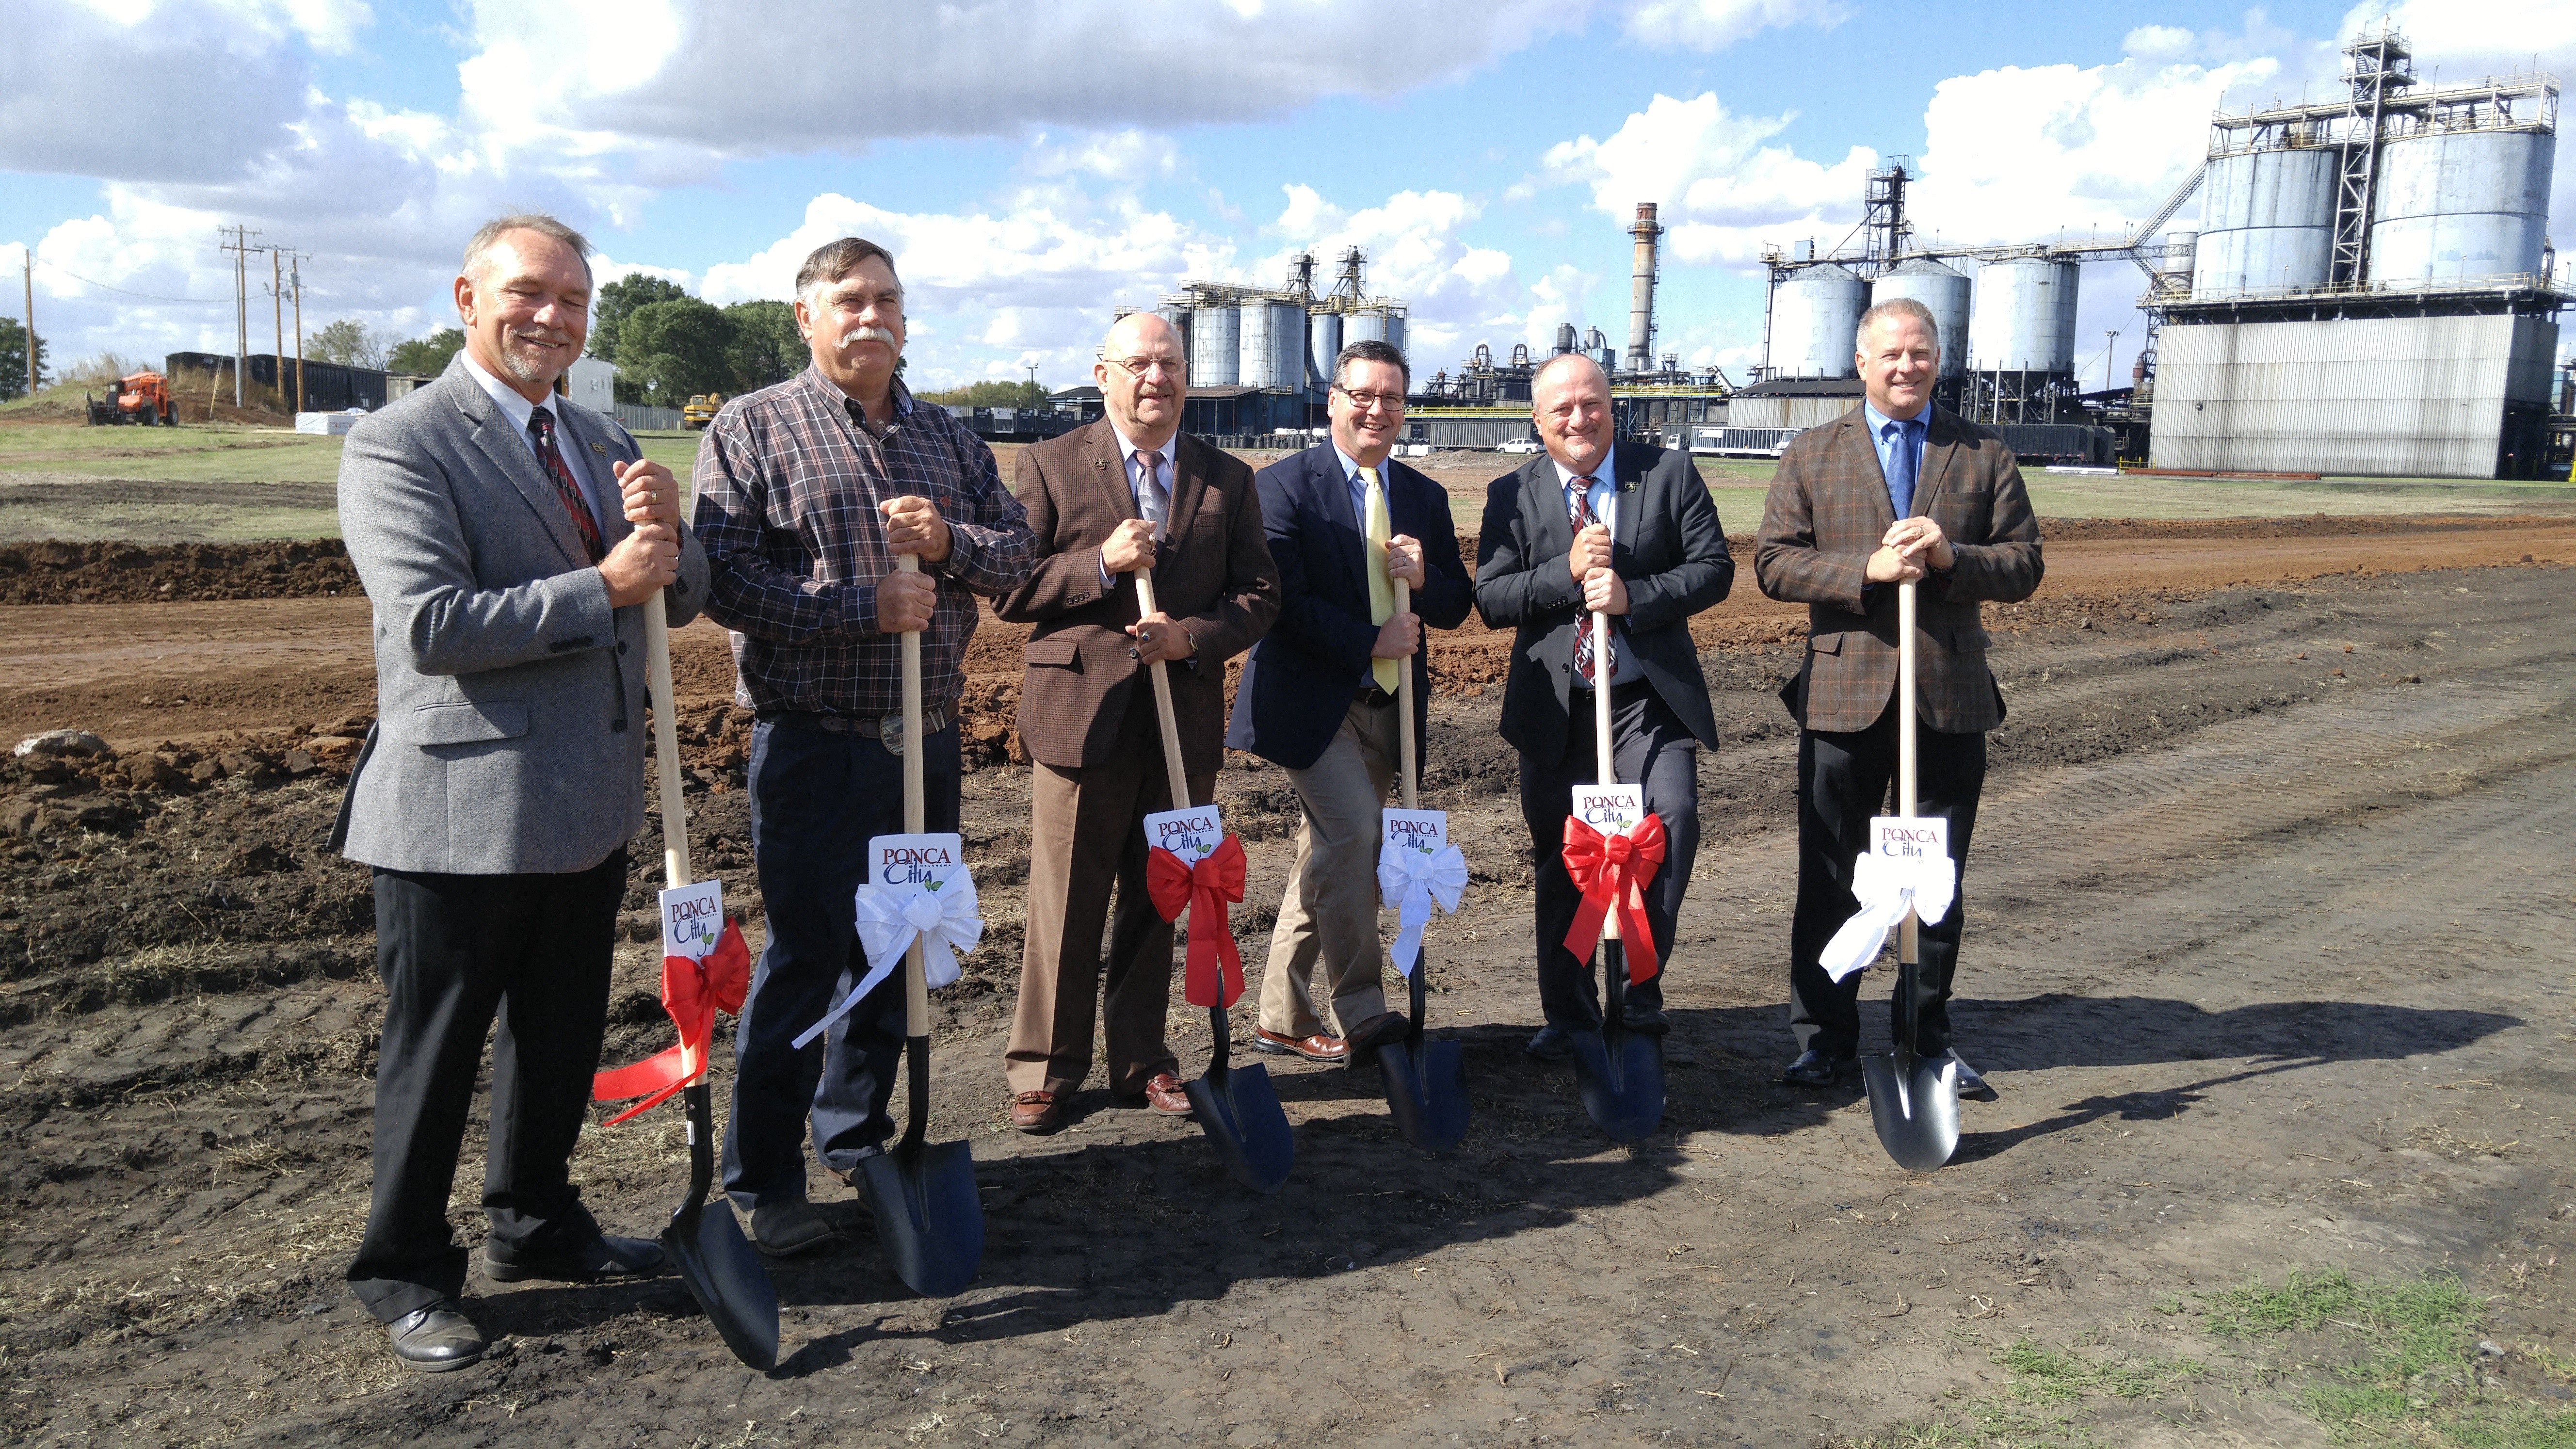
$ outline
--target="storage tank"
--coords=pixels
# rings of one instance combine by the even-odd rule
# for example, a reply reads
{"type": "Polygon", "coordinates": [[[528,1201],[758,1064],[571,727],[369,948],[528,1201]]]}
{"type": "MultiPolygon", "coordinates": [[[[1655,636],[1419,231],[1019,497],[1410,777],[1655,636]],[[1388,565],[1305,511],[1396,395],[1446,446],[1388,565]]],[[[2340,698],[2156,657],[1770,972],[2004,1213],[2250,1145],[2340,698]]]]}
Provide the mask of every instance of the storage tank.
{"type": "Polygon", "coordinates": [[[1309,366],[1313,385],[1318,391],[1330,385],[1335,379],[1338,355],[1342,346],[1342,317],[1339,313],[1316,311],[1308,314],[1307,327],[1309,366]]]}
{"type": "Polygon", "coordinates": [[[2157,266],[2160,277],[2177,280],[2186,290],[2195,268],[2199,233],[2195,230],[2176,228],[2165,233],[2161,258],[2157,266]]]}
{"type": "Polygon", "coordinates": [[[1572,323],[1560,323],[1555,332],[1555,340],[1552,355],[1563,355],[1577,350],[1578,340],[1577,330],[1572,323]]]}
{"type": "Polygon", "coordinates": [[[1920,302],[1933,314],[1938,342],[1938,377],[1947,378],[1965,374],[1971,302],[1971,283],[1964,274],[1936,260],[1917,257],[1893,268],[1879,276],[1872,291],[1873,304],[1907,297],[1920,302]]]}
{"type": "Polygon", "coordinates": [[[1854,376],[1855,331],[1865,304],[1865,285],[1859,277],[1839,265],[1824,263],[1801,268],[1773,289],[1768,357],[1772,376],[1783,378],[1840,378],[1854,376]]]}
{"type": "Polygon", "coordinates": [[[2203,183],[2203,222],[2196,240],[2193,295],[2216,296],[2247,292],[2274,292],[2324,286],[2329,278],[2341,152],[2331,148],[2296,148],[2246,152],[2212,158],[2203,183]]]}
{"type": "Polygon", "coordinates": [[[1164,318],[1178,333],[1182,354],[1185,359],[1194,355],[1190,346],[1191,334],[1191,310],[1185,302],[1168,302],[1154,309],[1155,313],[1164,318]]]}
{"type": "Polygon", "coordinates": [[[1190,387],[1235,386],[1240,373],[1240,310],[1233,306],[1200,306],[1192,309],[1190,337],[1194,345],[1188,353],[1190,387]]]}
{"type": "Polygon", "coordinates": [[[1372,304],[1360,308],[1350,314],[1344,328],[1344,345],[1362,340],[1384,341],[1400,352],[1405,352],[1406,317],[1402,310],[1389,305],[1372,304]]]}
{"type": "Polygon", "coordinates": [[[2516,131],[2457,131],[2411,136],[2386,143],[2379,154],[2367,272],[2369,281],[2398,286],[2541,272],[2556,137],[2550,134],[2516,131]]]}
{"type": "Polygon", "coordinates": [[[1985,264],[1976,279],[1969,331],[1970,364],[1976,371],[2069,374],[2073,371],[2079,267],[2075,262],[2022,256],[1985,264]]]}
{"type": "Polygon", "coordinates": [[[1238,384],[1255,387],[1301,389],[1304,385],[1305,313],[1302,303],[1287,299],[1248,300],[1237,309],[1239,334],[1238,384]]]}

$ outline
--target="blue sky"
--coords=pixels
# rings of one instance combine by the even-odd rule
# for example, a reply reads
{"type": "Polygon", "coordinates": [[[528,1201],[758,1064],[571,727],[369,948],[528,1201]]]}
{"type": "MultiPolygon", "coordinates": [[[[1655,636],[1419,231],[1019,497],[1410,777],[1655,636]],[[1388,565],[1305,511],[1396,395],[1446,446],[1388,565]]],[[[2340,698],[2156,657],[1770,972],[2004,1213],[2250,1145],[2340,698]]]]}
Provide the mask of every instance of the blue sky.
{"type": "MultiPolygon", "coordinates": [[[[914,366],[926,380],[1038,374],[1054,386],[1077,380],[1115,303],[1147,301],[1192,275],[1274,284],[1295,250],[1370,252],[1372,289],[1413,303],[1416,369],[1450,367],[1475,343],[1543,342],[1561,319],[1625,335],[1628,208],[1657,199],[1670,223],[1658,345],[1741,378],[1760,351],[1763,243],[1840,240],[1857,216],[1862,172],[1897,155],[1915,158],[1919,224],[1961,242],[2120,234],[2199,159],[2211,108],[2332,89],[2336,43],[2382,5],[1899,7],[1839,0],[1429,0],[1399,7],[1326,0],[857,6],[828,0],[469,3],[424,12],[344,0],[116,6],[0,0],[0,27],[24,39],[23,88],[0,96],[0,155],[25,168],[0,189],[0,264],[36,245],[38,319],[58,358],[231,346],[230,274],[212,232],[237,220],[307,252],[308,325],[347,315],[396,337],[450,324],[446,287],[464,233],[507,203],[548,206],[589,231],[608,270],[653,269],[719,301],[779,295],[806,248],[851,229],[895,247],[912,292],[914,366]]],[[[2412,2],[2388,12],[2448,80],[2517,66],[2576,67],[2576,5],[2497,0],[2476,7],[2412,2]]],[[[2078,356],[2124,372],[2138,335],[2135,269],[2115,262],[2086,269],[2078,356]]],[[[2562,238],[2576,206],[2553,199],[2562,238]]]]}

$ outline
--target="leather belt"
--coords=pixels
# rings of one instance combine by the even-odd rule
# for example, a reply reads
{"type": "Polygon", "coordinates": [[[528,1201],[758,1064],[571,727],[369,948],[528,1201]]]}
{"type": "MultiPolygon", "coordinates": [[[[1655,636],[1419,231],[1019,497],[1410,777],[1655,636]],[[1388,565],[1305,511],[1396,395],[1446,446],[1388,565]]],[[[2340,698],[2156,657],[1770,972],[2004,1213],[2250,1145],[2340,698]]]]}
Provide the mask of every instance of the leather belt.
{"type": "MultiPolygon", "coordinates": [[[[901,721],[899,711],[880,718],[815,712],[773,711],[759,714],[758,720],[833,733],[849,733],[882,740],[889,733],[899,734],[901,721]]],[[[935,734],[952,722],[951,705],[924,705],[923,728],[925,734],[935,734]]]]}

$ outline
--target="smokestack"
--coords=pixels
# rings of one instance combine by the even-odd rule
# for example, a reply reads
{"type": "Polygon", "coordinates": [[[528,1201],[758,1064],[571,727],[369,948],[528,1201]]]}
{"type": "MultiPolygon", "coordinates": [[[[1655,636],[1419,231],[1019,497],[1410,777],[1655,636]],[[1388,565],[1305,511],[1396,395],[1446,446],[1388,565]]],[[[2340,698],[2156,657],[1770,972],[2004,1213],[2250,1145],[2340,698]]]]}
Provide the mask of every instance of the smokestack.
{"type": "Polygon", "coordinates": [[[1629,234],[1633,240],[1631,329],[1623,363],[1625,371],[1644,372],[1651,369],[1654,295],[1657,261],[1657,240],[1661,233],[1656,203],[1639,203],[1629,234]]]}

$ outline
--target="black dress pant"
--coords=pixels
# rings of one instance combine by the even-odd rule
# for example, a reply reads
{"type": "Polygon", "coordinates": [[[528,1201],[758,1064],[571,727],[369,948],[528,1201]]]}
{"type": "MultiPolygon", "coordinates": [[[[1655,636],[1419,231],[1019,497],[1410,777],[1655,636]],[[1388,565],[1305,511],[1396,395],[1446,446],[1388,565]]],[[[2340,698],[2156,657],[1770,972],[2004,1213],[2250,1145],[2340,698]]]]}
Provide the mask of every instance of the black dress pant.
{"type": "MultiPolygon", "coordinates": [[[[1591,692],[1574,690],[1566,751],[1559,760],[1543,761],[1523,753],[1520,762],[1521,804],[1536,856],[1536,957],[1541,1006],[1547,1023],[1568,1031],[1595,1030],[1603,1024],[1601,998],[1590,958],[1566,950],[1565,940],[1582,900],[1562,861],[1564,830],[1573,786],[1598,783],[1591,692]]],[[[1666,857],[1643,895],[1659,967],[1654,977],[1628,988],[1626,1001],[1630,1011],[1661,1010],[1663,969],[1669,964],[1677,915],[1693,869],[1698,843],[1696,772],[1698,742],[1645,681],[1612,688],[1612,751],[1617,781],[1642,784],[1646,809],[1660,817],[1666,836],[1666,857]]]]}
{"type": "MultiPolygon", "coordinates": [[[[781,719],[764,719],[755,726],[749,770],[752,839],[765,913],[767,944],[757,959],[736,1032],[736,1064],[721,1161],[722,1185],[745,1210],[806,1197],[806,1138],[830,1170],[846,1175],[882,1146],[894,1127],[886,1109],[902,1064],[907,1022],[907,977],[900,966],[812,1044],[797,1049],[792,1042],[862,980],[869,966],[855,926],[855,891],[868,877],[870,839],[904,830],[902,762],[875,737],[781,719]]],[[[922,739],[927,832],[957,832],[962,770],[958,727],[953,724],[922,739]]]]}
{"type": "MultiPolygon", "coordinates": [[[[1799,880],[1792,927],[1790,984],[1792,1028],[1800,1048],[1847,1060],[1859,1052],[1858,971],[1835,984],[1818,964],[1822,949],[1859,907],[1850,889],[1856,857],[1869,846],[1869,821],[1892,811],[1898,752],[1898,718],[1893,701],[1872,726],[1857,732],[1805,731],[1799,746],[1799,880]]],[[[1960,888],[1945,918],[1918,928],[1917,1050],[1930,1056],[1945,1052],[1952,1043],[1948,1006],[1965,911],[1964,870],[1987,762],[1984,733],[1946,733],[1918,724],[1918,815],[1946,818],[1955,879],[1960,888]]]]}
{"type": "Polygon", "coordinates": [[[494,1238],[525,1255],[578,1247],[601,1232],[568,1179],[568,1160],[586,1116],[602,1041],[615,917],[625,887],[628,859],[622,849],[590,870],[564,874],[460,875],[374,870],[379,970],[387,996],[375,1101],[372,1202],[364,1237],[347,1276],[358,1297],[383,1323],[462,1294],[469,1259],[447,1222],[449,1197],[488,1029],[494,1028],[491,1117],[482,1203],[494,1238]]]}

